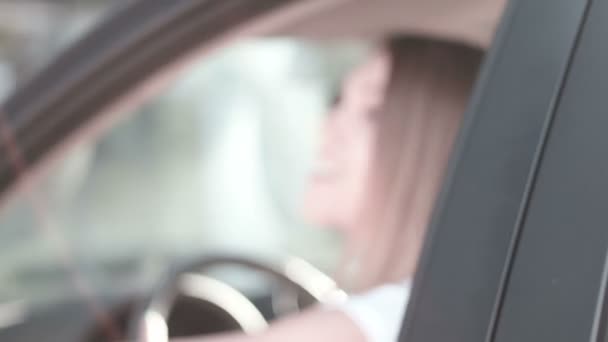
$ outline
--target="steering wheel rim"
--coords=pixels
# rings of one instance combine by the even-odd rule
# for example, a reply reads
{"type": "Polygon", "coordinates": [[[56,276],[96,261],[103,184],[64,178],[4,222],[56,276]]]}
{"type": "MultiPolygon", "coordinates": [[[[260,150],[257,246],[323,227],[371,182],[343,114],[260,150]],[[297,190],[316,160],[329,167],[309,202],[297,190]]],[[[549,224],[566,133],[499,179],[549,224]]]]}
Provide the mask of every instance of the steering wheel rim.
{"type": "MultiPolygon", "coordinates": [[[[204,270],[219,266],[237,266],[261,272],[270,275],[282,284],[297,289],[306,293],[319,303],[339,302],[345,300],[347,296],[332,279],[305,261],[295,257],[280,258],[276,261],[253,261],[250,257],[221,255],[208,255],[177,267],[172,267],[149,298],[135,312],[130,322],[129,335],[136,341],[168,341],[169,335],[167,322],[175,300],[178,295],[186,293],[183,283],[184,276],[191,281],[205,282],[206,286],[198,287],[203,288],[220,290],[234,301],[238,301],[241,309],[246,309],[251,325],[245,326],[242,319],[233,314],[233,310],[218,306],[235,320],[245,332],[253,332],[258,331],[266,326],[266,321],[254,304],[237,290],[224,282],[199,274],[204,270]]],[[[201,292],[191,291],[187,295],[208,301],[210,296],[201,296],[201,292]]]]}

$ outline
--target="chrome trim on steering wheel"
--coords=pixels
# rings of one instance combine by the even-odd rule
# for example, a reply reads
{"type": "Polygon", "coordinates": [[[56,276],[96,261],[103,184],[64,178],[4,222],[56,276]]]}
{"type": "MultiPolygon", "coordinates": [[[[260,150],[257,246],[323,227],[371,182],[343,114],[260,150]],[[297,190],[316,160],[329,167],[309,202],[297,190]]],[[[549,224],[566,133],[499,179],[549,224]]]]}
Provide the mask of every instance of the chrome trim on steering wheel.
{"type": "Polygon", "coordinates": [[[267,328],[268,324],[262,314],[250,300],[240,292],[233,287],[224,282],[204,275],[193,273],[188,273],[180,276],[178,287],[181,294],[209,302],[225,310],[239,325],[245,333],[257,333],[267,328]]]}

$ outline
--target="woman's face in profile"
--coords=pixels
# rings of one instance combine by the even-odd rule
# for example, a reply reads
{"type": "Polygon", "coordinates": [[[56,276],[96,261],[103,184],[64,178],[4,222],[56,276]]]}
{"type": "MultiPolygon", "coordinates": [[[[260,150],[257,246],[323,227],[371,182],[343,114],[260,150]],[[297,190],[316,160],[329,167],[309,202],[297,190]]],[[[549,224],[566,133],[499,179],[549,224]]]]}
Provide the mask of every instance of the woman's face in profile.
{"type": "Polygon", "coordinates": [[[369,177],[374,150],[377,121],[377,113],[383,103],[390,74],[390,59],[387,51],[379,50],[374,53],[348,76],[342,86],[338,100],[326,118],[323,128],[320,147],[310,177],[305,199],[305,214],[314,223],[344,230],[351,230],[356,228],[358,222],[365,210],[367,188],[370,182],[369,177]]]}

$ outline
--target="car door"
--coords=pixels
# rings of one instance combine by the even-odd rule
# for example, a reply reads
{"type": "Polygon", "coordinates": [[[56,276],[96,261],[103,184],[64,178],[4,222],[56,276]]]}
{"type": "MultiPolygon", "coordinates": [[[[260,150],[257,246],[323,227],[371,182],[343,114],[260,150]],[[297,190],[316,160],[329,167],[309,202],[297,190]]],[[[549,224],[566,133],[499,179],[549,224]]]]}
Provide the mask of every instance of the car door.
{"type": "Polygon", "coordinates": [[[607,215],[605,208],[608,185],[606,178],[607,164],[602,152],[607,144],[604,85],[608,81],[607,50],[604,40],[608,1],[512,1],[479,86],[477,96],[470,109],[468,126],[461,138],[459,151],[429,238],[402,334],[402,341],[513,341],[605,341],[606,253],[608,249],[607,215]]]}

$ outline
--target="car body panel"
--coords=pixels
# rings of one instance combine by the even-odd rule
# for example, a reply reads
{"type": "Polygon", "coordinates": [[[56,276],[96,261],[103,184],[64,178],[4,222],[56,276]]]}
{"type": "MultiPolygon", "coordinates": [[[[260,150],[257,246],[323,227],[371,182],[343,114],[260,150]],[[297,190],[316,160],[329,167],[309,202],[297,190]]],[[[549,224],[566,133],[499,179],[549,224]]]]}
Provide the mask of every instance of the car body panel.
{"type": "Polygon", "coordinates": [[[542,151],[540,165],[522,224],[522,228],[497,328],[495,341],[598,341],[606,318],[601,315],[606,277],[606,254],[608,250],[608,212],[606,208],[608,192],[608,159],[604,156],[608,143],[606,105],[606,85],[608,81],[608,47],[606,43],[606,24],[608,17],[608,1],[597,0],[592,2],[555,112],[545,146],[542,151]]]}
{"type": "Polygon", "coordinates": [[[444,341],[447,335],[451,341],[484,341],[491,336],[502,294],[504,281],[514,249],[513,244],[517,236],[519,222],[530,188],[530,181],[536,167],[539,147],[542,143],[553,108],[561,87],[585,12],[586,1],[514,1],[507,13],[493,48],[490,52],[470,106],[446,183],[427,238],[400,341],[444,341]]]}

